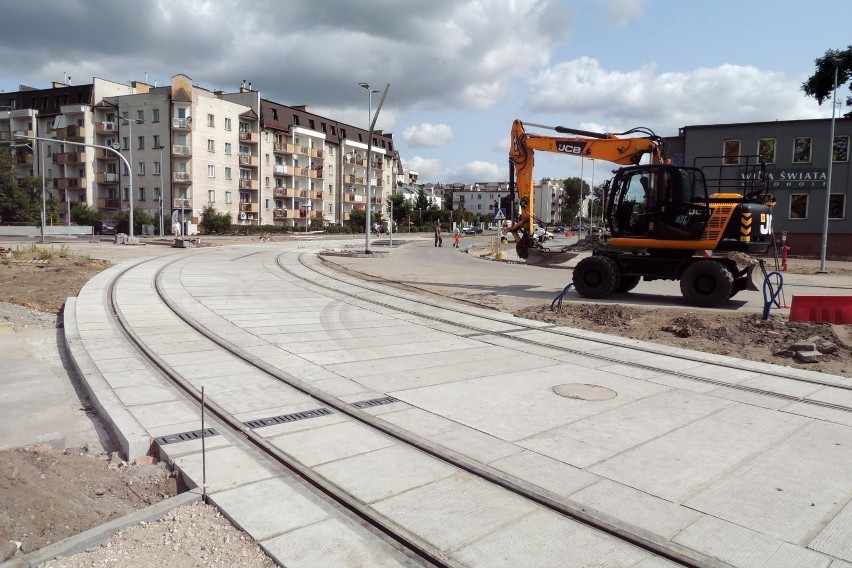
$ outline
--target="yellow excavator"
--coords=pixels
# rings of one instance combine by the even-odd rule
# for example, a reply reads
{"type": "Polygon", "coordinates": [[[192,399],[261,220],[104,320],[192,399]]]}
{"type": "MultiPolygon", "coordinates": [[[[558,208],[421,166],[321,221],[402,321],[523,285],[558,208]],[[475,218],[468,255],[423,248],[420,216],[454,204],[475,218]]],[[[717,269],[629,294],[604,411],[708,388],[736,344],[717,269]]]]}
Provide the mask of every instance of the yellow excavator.
{"type": "Polygon", "coordinates": [[[526,126],[552,130],[566,136],[549,136],[527,133],[523,121],[515,120],[512,126],[510,152],[510,199],[519,201],[520,219],[507,230],[513,234],[518,257],[538,259],[563,252],[547,249],[532,236],[535,223],[534,198],[534,154],[536,150],[609,161],[622,166],[605,185],[604,222],[611,235],[608,245],[598,247],[574,268],[573,284],[578,293],[587,298],[605,298],[612,294],[629,292],[642,280],[679,280],[682,294],[689,304],[708,307],[719,305],[745,288],[756,289],[751,280],[754,261],[740,268],[735,256],[713,252],[763,254],[772,242],[771,210],[775,200],[767,193],[765,164],[756,156],[696,158],[691,167],[673,165],[665,158],[663,140],[645,127],[616,134],[530,124],[526,126]],[[649,156],[648,163],[640,164],[645,155],[649,156]]]}

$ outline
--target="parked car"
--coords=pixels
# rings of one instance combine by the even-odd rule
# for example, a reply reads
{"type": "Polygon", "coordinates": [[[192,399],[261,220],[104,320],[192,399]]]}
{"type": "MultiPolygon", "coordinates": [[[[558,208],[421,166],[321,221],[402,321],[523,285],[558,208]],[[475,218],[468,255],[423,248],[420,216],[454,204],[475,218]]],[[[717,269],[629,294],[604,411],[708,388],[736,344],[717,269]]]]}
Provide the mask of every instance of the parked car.
{"type": "Polygon", "coordinates": [[[560,234],[565,232],[565,227],[561,225],[558,225],[553,228],[553,232],[555,233],[559,233],[560,234]]]}
{"type": "Polygon", "coordinates": [[[474,234],[482,234],[483,230],[480,226],[470,226],[468,227],[463,227],[461,230],[463,234],[473,235],[474,234]]]}
{"type": "Polygon", "coordinates": [[[99,221],[94,221],[93,226],[93,230],[95,235],[112,235],[116,234],[116,225],[115,221],[111,220],[103,220],[99,221]]]}
{"type": "Polygon", "coordinates": [[[546,230],[538,225],[534,225],[533,237],[538,239],[541,243],[554,238],[554,234],[546,230]]]}

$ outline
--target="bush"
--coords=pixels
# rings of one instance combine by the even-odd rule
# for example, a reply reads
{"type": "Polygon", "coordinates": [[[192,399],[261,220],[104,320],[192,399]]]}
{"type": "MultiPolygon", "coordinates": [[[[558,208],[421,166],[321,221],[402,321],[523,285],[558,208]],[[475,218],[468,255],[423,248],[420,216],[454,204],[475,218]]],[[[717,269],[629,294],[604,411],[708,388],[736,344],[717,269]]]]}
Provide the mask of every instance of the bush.
{"type": "Polygon", "coordinates": [[[199,228],[203,234],[222,234],[230,232],[233,221],[230,213],[219,213],[211,203],[202,210],[199,228]]]}

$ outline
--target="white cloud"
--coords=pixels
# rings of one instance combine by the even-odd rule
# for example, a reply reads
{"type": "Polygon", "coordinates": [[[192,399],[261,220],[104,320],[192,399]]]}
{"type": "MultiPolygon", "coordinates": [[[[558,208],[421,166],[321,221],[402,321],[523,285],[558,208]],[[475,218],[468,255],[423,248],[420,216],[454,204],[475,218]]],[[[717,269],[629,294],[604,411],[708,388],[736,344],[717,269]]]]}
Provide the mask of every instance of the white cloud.
{"type": "Polygon", "coordinates": [[[422,183],[431,182],[436,183],[440,182],[455,183],[471,183],[489,181],[505,181],[508,177],[508,167],[499,167],[493,163],[481,161],[473,161],[462,164],[446,164],[440,160],[424,158],[419,156],[415,156],[409,159],[404,160],[405,168],[419,172],[419,178],[422,183]]]}
{"type": "Polygon", "coordinates": [[[604,70],[596,59],[583,57],[547,68],[530,82],[528,104],[537,112],[580,115],[582,122],[610,125],[609,130],[615,132],[645,125],[661,135],[673,134],[684,125],[825,117],[825,111],[800,91],[800,81],[777,72],[761,70],[752,66],[724,65],[712,68],[699,68],[690,72],[658,73],[653,63],[628,72],[604,70]]]}
{"type": "Polygon", "coordinates": [[[422,124],[405,128],[402,135],[402,139],[407,143],[413,147],[427,147],[436,148],[444,146],[448,141],[454,138],[454,131],[449,125],[443,124],[436,124],[424,123],[422,124]]]}

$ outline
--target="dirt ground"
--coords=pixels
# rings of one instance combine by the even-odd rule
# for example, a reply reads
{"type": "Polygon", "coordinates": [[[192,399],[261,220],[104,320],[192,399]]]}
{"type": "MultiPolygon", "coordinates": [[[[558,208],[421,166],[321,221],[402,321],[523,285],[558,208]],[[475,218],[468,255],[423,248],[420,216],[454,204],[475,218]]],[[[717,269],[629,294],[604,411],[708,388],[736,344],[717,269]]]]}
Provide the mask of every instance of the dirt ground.
{"type": "MultiPolygon", "coordinates": [[[[174,494],[174,483],[167,469],[160,465],[126,466],[95,448],[64,451],[40,446],[0,452],[0,562],[21,543],[19,554],[37,549],[174,494]]],[[[852,377],[852,352],[847,334],[838,338],[837,326],[808,322],[790,322],[778,315],[765,322],[755,315],[730,313],[691,312],[680,309],[647,309],[625,306],[572,303],[553,313],[547,305],[529,307],[526,300],[511,297],[479,296],[460,291],[452,296],[528,318],[707,352],[852,377]],[[818,336],[834,343],[839,348],[818,363],[801,363],[784,353],[791,342],[818,336]]],[[[110,263],[71,254],[63,249],[48,251],[27,245],[12,251],[0,251],[0,324],[6,322],[16,331],[32,326],[53,326],[66,298],[74,295],[94,275],[108,267],[110,263]]],[[[194,508],[188,512],[177,512],[163,523],[153,523],[119,539],[136,552],[118,552],[118,542],[53,565],[88,566],[112,565],[118,553],[123,563],[131,561],[135,553],[143,554],[136,563],[154,564],[153,550],[145,542],[183,543],[167,562],[175,566],[234,565],[238,563],[211,564],[210,549],[222,543],[202,542],[192,536],[199,528],[191,523],[218,515],[194,508]],[[203,548],[196,553],[186,553],[197,544],[203,548]]],[[[225,542],[239,543],[240,565],[261,565],[268,560],[252,542],[226,522],[227,528],[215,529],[225,542]]]]}

